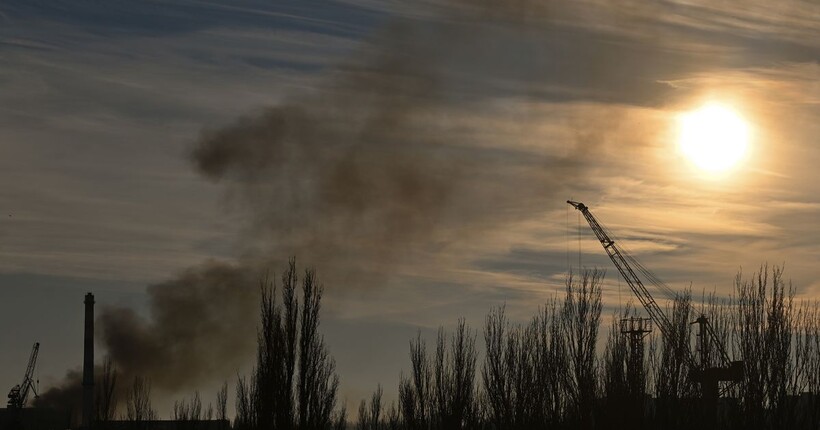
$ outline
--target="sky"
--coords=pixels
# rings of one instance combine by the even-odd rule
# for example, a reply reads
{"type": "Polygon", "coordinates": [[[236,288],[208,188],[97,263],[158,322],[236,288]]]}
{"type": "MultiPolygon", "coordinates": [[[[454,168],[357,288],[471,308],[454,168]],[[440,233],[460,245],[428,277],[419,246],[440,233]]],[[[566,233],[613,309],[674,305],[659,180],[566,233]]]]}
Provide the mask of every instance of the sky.
{"type": "MultiPolygon", "coordinates": [[[[409,340],[419,332],[429,339],[440,325],[452,327],[460,316],[479,331],[488,310],[504,303],[513,319],[527,319],[561,290],[567,270],[596,266],[607,269],[604,297],[606,314],[625,304],[629,294],[582,219],[564,201],[584,201],[630,251],[673,288],[729,295],[738,269],[750,276],[762,263],[783,264],[800,298],[819,298],[820,188],[820,5],[811,0],[612,2],[596,0],[239,1],[215,2],[189,0],[84,2],[11,0],[0,4],[0,322],[0,388],[19,383],[32,342],[41,342],[38,376],[43,390],[82,362],[82,295],[94,291],[100,315],[126,316],[137,332],[153,336],[179,321],[208,328],[203,334],[185,334],[182,343],[196,349],[209,342],[232,357],[194,366],[190,378],[155,386],[168,399],[200,389],[205,393],[248,367],[253,351],[255,308],[242,292],[268,269],[275,279],[290,255],[303,267],[315,267],[325,287],[322,329],[341,378],[340,397],[355,404],[382,383],[387,399],[394,399],[400,373],[408,368],[409,340]],[[681,114],[718,102],[745,119],[751,140],[744,158],[725,173],[711,174],[696,167],[677,146],[681,114]],[[179,308],[162,301],[175,292],[189,295],[179,308]]],[[[114,342],[98,341],[99,355],[114,342]]]]}

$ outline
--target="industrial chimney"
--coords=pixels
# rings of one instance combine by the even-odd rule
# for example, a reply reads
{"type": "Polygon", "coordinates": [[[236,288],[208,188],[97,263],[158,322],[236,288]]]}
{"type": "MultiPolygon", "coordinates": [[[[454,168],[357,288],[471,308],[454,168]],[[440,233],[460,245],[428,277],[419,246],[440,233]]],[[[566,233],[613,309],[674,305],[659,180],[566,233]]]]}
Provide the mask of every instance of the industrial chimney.
{"type": "Polygon", "coordinates": [[[82,382],[83,392],[82,415],[82,428],[86,430],[90,430],[92,425],[94,406],[94,306],[94,295],[90,292],[85,295],[85,319],[84,342],[83,381],[82,382]]]}

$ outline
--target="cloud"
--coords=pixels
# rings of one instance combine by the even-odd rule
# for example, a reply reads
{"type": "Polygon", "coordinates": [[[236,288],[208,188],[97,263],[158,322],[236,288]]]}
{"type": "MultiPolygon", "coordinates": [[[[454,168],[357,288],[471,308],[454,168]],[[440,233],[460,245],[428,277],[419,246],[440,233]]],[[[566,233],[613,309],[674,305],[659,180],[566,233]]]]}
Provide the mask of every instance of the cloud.
{"type": "MultiPolygon", "coordinates": [[[[234,344],[236,332],[253,332],[253,273],[293,254],[316,266],[336,291],[385,285],[384,296],[357,301],[355,312],[417,324],[452,314],[484,312],[484,305],[510,299],[529,305],[542,294],[537,288],[561,272],[564,200],[570,195],[587,201],[629,238],[639,239],[647,265],[677,281],[730,279],[737,264],[789,248],[811,218],[810,210],[792,218],[790,242],[778,248],[770,244],[783,223],[760,213],[750,194],[812,208],[808,192],[785,195],[787,176],[718,185],[696,181],[670,150],[670,117],[710,88],[749,93],[750,108],[771,90],[803,102],[788,113],[794,118],[816,118],[812,88],[817,50],[806,2],[789,2],[792,12],[774,13],[760,1],[748,10],[694,3],[527,1],[442,1],[390,4],[353,0],[353,9],[315,6],[203,5],[205,15],[189,14],[185,4],[163,5],[159,19],[131,13],[139,6],[118,2],[110,20],[98,20],[95,10],[83,6],[62,17],[59,7],[37,12],[19,1],[3,10],[15,21],[46,22],[73,35],[63,45],[33,36],[5,39],[15,61],[27,67],[7,66],[21,89],[5,101],[34,101],[2,120],[6,124],[45,122],[52,137],[70,136],[73,144],[94,136],[96,147],[73,146],[68,155],[95,153],[130,132],[140,137],[121,146],[128,154],[85,159],[69,167],[64,175],[74,177],[94,166],[110,166],[81,183],[66,183],[58,176],[23,181],[40,203],[57,201],[55,195],[74,196],[73,220],[82,218],[90,182],[109,192],[98,208],[121,196],[149,189],[135,204],[81,224],[95,243],[77,242],[94,253],[64,252],[75,256],[67,268],[35,251],[17,252],[20,268],[47,260],[53,271],[94,271],[113,236],[129,244],[144,236],[142,228],[108,230],[97,219],[117,220],[134,210],[148,216],[182,207],[216,189],[222,191],[234,214],[211,224],[193,215],[210,214],[208,206],[176,212],[190,231],[170,222],[157,233],[172,243],[218,239],[211,230],[236,232],[241,263],[196,265],[177,277],[149,288],[151,314],[144,316],[122,308],[102,312],[103,342],[126,372],[152,375],[156,385],[172,391],[231,373],[251,351],[248,343],[234,344]],[[153,168],[158,176],[188,184],[164,194],[164,181],[110,184],[132,163],[135,176],[153,168]],[[157,159],[174,159],[187,140],[190,163],[157,164],[157,159]],[[190,168],[217,187],[191,186],[190,168]],[[197,139],[193,124],[210,124],[197,139]],[[33,70],[32,77],[15,75],[17,69],[33,70]],[[136,37],[110,23],[124,24],[136,37]]],[[[152,248],[141,242],[142,260],[162,265],[162,275],[207,253],[181,249],[145,260],[152,248]]],[[[760,162],[755,169],[809,177],[817,164],[790,151],[793,170],[760,162]]],[[[48,219],[69,245],[78,226],[48,219]]],[[[595,245],[585,248],[585,261],[606,265],[595,245]]],[[[13,136],[20,152],[31,155],[26,135],[13,136]]],[[[41,144],[47,153],[34,160],[53,160],[49,144],[41,144]]],[[[783,133],[808,143],[809,137],[783,133]]]]}

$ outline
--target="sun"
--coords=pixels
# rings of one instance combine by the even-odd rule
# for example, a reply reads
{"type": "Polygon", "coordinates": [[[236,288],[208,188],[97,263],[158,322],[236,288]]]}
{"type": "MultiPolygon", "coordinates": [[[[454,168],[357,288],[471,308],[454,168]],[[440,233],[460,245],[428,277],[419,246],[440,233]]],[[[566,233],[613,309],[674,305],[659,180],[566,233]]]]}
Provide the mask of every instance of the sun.
{"type": "Polygon", "coordinates": [[[719,173],[728,171],[746,156],[749,144],[750,135],[748,123],[733,109],[717,103],[709,103],[695,110],[680,115],[679,120],[680,129],[678,144],[679,149],[694,165],[703,170],[712,173],[719,173]]]}

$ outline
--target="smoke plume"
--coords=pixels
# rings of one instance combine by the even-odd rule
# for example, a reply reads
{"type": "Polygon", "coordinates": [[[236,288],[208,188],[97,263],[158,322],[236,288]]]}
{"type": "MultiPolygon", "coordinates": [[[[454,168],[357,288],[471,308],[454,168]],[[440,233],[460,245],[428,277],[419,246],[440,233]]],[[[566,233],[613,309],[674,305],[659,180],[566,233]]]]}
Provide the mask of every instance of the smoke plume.
{"type": "Polygon", "coordinates": [[[263,259],[293,254],[320,267],[328,277],[354,287],[378,284],[398,261],[406,265],[409,258],[504,223],[533,216],[533,205],[546,203],[572,181],[576,186],[584,180],[571,174],[577,171],[589,152],[604,140],[600,131],[613,122],[607,114],[595,117],[567,142],[543,142],[540,151],[523,150],[519,145],[538,134],[538,118],[515,117],[519,130],[505,130],[498,135],[512,140],[508,146],[491,138],[497,131],[480,121],[492,121],[495,110],[485,104],[494,98],[483,85],[494,80],[496,70],[484,69],[485,53],[473,47],[476,28],[452,24],[422,29],[406,25],[388,26],[357,60],[339,66],[314,94],[294,96],[277,106],[245,116],[227,127],[203,132],[190,154],[195,167],[204,177],[223,184],[231,201],[251,222],[242,241],[249,254],[263,259]],[[475,82],[460,78],[465,72],[476,75],[475,82]],[[452,60],[463,56],[463,63],[452,60]]]}
{"type": "Polygon", "coordinates": [[[40,395],[32,403],[36,407],[60,409],[71,411],[72,418],[76,420],[76,416],[80,411],[82,395],[82,373],[81,369],[73,369],[68,371],[61,382],[57,385],[51,387],[40,395]]]}
{"type": "MultiPolygon", "coordinates": [[[[531,140],[540,120],[521,113],[519,124],[496,135],[509,140],[509,149],[490,132],[494,114],[505,109],[487,105],[491,92],[505,88],[494,61],[482,47],[496,37],[484,27],[459,24],[457,18],[477,18],[459,7],[448,13],[467,15],[443,17],[427,27],[407,22],[392,23],[373,37],[356,56],[332,70],[312,95],[296,94],[279,105],[242,117],[229,126],[204,131],[191,150],[192,166],[207,179],[224,184],[227,196],[250,222],[242,241],[249,264],[208,263],[189,269],[174,279],[148,287],[149,306],[146,318],[127,308],[104,308],[97,320],[98,341],[111,357],[125,383],[137,375],[149,378],[154,387],[171,392],[192,387],[204,381],[232,376],[252,353],[256,327],[258,268],[294,255],[318,267],[333,284],[373,286],[396,265],[411,265],[423,255],[434,257],[437,247],[529,216],[562,193],[570,180],[579,185],[575,173],[602,138],[596,131],[609,127],[607,116],[594,117],[595,124],[577,124],[581,130],[567,142],[543,142],[561,151],[524,151],[515,140],[531,140]]],[[[78,387],[77,374],[70,373],[66,383],[43,396],[44,402],[78,387]]],[[[504,38],[516,33],[517,23],[506,22],[496,29],[504,38]]],[[[537,88],[541,76],[517,77],[537,88]]],[[[492,52],[498,53],[510,47],[500,38],[492,52]]],[[[527,101],[527,92],[512,94],[527,101]]]]}
{"type": "Polygon", "coordinates": [[[237,371],[254,348],[259,279],[253,279],[252,270],[234,265],[213,262],[188,270],[176,279],[148,287],[150,316],[147,320],[129,308],[104,308],[97,320],[100,331],[98,339],[121,374],[121,380],[129,381],[135,376],[148,377],[156,388],[172,391],[189,387],[193,381],[208,380],[216,376],[222,377],[237,371]]]}
{"type": "MultiPolygon", "coordinates": [[[[255,348],[256,322],[260,277],[255,277],[253,269],[234,264],[215,262],[207,262],[198,267],[190,268],[175,279],[147,287],[149,302],[149,314],[147,318],[137,314],[132,308],[118,307],[103,307],[97,319],[97,343],[102,345],[115,368],[117,380],[115,396],[122,403],[125,399],[125,394],[135,377],[145,377],[160,393],[169,394],[193,387],[198,383],[235,374],[244,364],[255,348]]],[[[82,372],[79,368],[68,371],[61,382],[47,390],[34,401],[34,406],[70,410],[75,421],[79,418],[82,395],[82,372]]],[[[104,371],[103,366],[97,365],[94,372],[98,382],[104,371]]]]}

